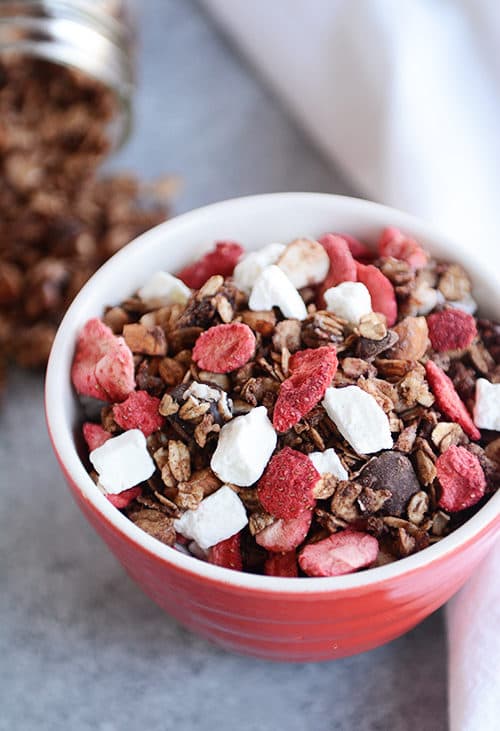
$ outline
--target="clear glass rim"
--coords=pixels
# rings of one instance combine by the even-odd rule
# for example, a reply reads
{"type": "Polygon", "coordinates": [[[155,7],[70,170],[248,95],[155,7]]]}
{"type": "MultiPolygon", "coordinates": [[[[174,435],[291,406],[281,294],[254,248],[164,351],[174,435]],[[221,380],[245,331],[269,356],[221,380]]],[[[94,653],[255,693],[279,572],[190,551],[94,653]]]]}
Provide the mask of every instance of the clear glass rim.
{"type": "Polygon", "coordinates": [[[70,3],[66,0],[8,0],[0,3],[0,55],[23,55],[48,61],[81,71],[110,89],[115,96],[119,107],[113,138],[113,147],[117,149],[123,145],[130,133],[132,114],[132,95],[134,86],[131,41],[117,19],[107,14],[100,3],[90,3],[86,0],[74,0],[70,3]]]}

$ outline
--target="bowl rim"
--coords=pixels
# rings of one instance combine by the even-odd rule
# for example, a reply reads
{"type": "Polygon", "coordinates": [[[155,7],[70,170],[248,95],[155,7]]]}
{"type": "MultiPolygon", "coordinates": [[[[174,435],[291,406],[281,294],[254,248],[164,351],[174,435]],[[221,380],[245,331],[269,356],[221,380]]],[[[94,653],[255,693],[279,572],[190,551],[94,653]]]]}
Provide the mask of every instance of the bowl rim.
{"type": "MultiPolygon", "coordinates": [[[[82,288],[68,309],[57,331],[48,362],[45,384],[45,412],[50,441],[65,477],[79,493],[79,497],[115,532],[132,543],[134,547],[159,559],[166,565],[196,578],[240,590],[290,595],[297,598],[314,594],[340,593],[374,587],[378,584],[387,585],[394,580],[421,570],[476,541],[500,519],[500,490],[471,518],[447,537],[415,554],[382,566],[342,576],[300,579],[269,576],[235,571],[205,562],[162,543],[139,528],[110,503],[96,487],[78,456],[71,428],[63,414],[62,400],[58,398],[59,384],[69,374],[63,371],[61,354],[66,344],[66,333],[70,331],[81,307],[89,298],[97,282],[108,276],[116,263],[151,240],[151,244],[166,232],[170,235],[204,217],[234,206],[250,205],[266,199],[272,202],[285,201],[291,205],[316,202],[326,199],[331,203],[356,209],[376,218],[385,216],[388,222],[397,217],[399,227],[411,230],[413,235],[439,242],[452,252],[456,245],[431,225],[411,215],[388,206],[358,198],[325,193],[297,192],[286,192],[244,196],[224,200],[188,211],[150,229],[132,241],[101,266],[82,288]]],[[[491,272],[471,256],[467,257],[462,248],[458,261],[468,260],[464,268],[483,279],[491,278],[491,272]]]]}

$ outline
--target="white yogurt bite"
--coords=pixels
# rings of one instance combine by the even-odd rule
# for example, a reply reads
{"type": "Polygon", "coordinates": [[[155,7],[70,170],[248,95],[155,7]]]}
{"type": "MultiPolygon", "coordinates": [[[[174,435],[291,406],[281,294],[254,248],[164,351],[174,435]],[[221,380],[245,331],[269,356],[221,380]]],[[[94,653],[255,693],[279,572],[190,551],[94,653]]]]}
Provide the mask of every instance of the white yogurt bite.
{"type": "Polygon", "coordinates": [[[131,429],[118,436],[109,439],[101,446],[89,453],[89,458],[99,476],[99,484],[107,493],[116,494],[128,489],[149,478],[155,470],[155,465],[148,451],[144,434],[138,429],[131,429]]]}
{"type": "Polygon", "coordinates": [[[235,267],[233,274],[233,279],[236,287],[245,293],[249,295],[257,278],[266,267],[275,263],[286,248],[282,243],[272,243],[256,251],[250,252],[242,257],[235,267]]]}
{"type": "Polygon", "coordinates": [[[195,510],[189,510],[182,514],[180,518],[174,521],[175,530],[185,537],[194,541],[201,549],[206,550],[218,543],[229,538],[246,526],[248,522],[245,507],[236,493],[228,485],[224,485],[214,493],[204,499],[195,510]]]}
{"type": "Polygon", "coordinates": [[[349,323],[357,325],[363,316],[372,312],[372,307],[371,298],[368,290],[365,285],[359,282],[342,282],[342,283],[325,291],[324,297],[328,311],[349,322],[349,323]]]}
{"type": "Polygon", "coordinates": [[[348,480],[348,473],[339,458],[337,454],[333,448],[329,448],[322,452],[319,451],[310,453],[309,458],[320,475],[323,475],[328,473],[340,480],[348,480]]]}
{"type": "Polygon", "coordinates": [[[248,414],[236,417],[222,427],[216,449],[211,460],[211,469],[222,481],[240,486],[249,486],[256,482],[261,476],[276,446],[277,440],[277,435],[267,415],[267,411],[264,405],[251,410],[248,414]]]}
{"type": "Polygon", "coordinates": [[[487,429],[496,431],[500,431],[500,384],[494,384],[483,378],[479,378],[476,383],[475,402],[473,415],[476,426],[480,429],[487,429]]]}
{"type": "Polygon", "coordinates": [[[290,243],[281,255],[277,262],[277,266],[285,273],[292,283],[298,289],[310,285],[318,284],[324,280],[328,273],[330,265],[330,261],[327,253],[323,246],[313,239],[301,238],[290,243]]]}
{"type": "Polygon", "coordinates": [[[392,449],[393,443],[388,418],[373,396],[369,394],[357,386],[348,386],[341,388],[329,387],[326,391],[322,404],[328,415],[342,435],[358,454],[369,454],[385,449],[392,449]]]}
{"type": "Polygon", "coordinates": [[[257,278],[252,289],[249,300],[249,309],[255,311],[270,310],[274,307],[278,307],[286,318],[304,320],[307,316],[306,306],[299,293],[285,273],[277,265],[272,265],[265,268],[257,278]]]}
{"type": "Polygon", "coordinates": [[[172,304],[186,304],[192,291],[179,279],[164,271],[156,271],[150,278],[143,287],[138,290],[138,294],[140,298],[148,307],[155,308],[166,306],[172,304]]]}

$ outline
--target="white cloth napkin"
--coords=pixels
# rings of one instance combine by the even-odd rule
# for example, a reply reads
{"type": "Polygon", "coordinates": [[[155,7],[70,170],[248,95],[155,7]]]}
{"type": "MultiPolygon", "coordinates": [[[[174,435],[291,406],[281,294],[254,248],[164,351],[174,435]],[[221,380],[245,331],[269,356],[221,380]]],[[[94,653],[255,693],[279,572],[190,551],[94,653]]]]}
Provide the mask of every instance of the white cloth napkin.
{"type": "MultiPolygon", "coordinates": [[[[500,252],[497,239],[500,223],[500,4],[497,0],[252,0],[201,0],[222,28],[227,32],[313,140],[331,160],[341,165],[358,189],[371,198],[422,216],[500,269],[500,252]]],[[[450,731],[496,731],[500,726],[500,541],[495,550],[448,607],[450,731]]]]}

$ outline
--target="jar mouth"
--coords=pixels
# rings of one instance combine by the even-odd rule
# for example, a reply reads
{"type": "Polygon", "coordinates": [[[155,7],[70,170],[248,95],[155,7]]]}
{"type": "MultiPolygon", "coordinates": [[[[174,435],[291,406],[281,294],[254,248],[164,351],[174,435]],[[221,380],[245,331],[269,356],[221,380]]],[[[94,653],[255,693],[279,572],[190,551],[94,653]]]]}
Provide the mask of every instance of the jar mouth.
{"type": "Polygon", "coordinates": [[[35,57],[81,71],[107,87],[115,94],[121,110],[112,133],[116,147],[120,147],[126,140],[130,131],[132,110],[131,101],[134,83],[131,53],[131,40],[117,18],[108,15],[100,4],[86,0],[26,0],[14,1],[0,4],[0,55],[24,55],[35,57]]]}

